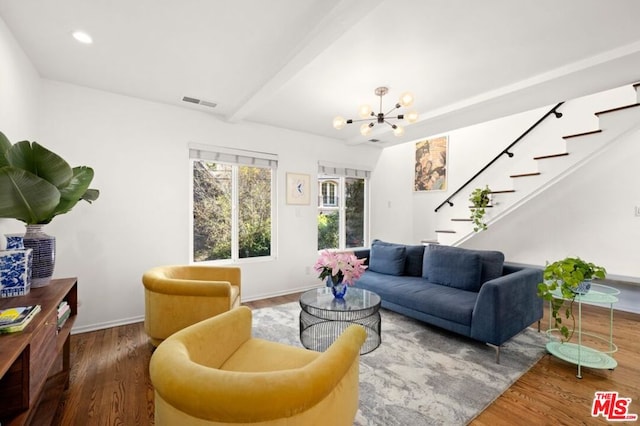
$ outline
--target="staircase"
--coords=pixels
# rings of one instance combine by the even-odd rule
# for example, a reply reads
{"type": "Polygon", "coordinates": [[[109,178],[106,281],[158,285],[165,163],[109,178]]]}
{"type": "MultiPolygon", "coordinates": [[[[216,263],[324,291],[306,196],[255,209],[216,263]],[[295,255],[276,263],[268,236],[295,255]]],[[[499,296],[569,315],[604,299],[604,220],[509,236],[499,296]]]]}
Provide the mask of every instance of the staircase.
{"type": "MultiPolygon", "coordinates": [[[[431,244],[458,245],[471,238],[475,235],[470,217],[468,197],[475,188],[487,185],[492,189],[490,205],[486,209],[485,221],[489,227],[551,186],[556,184],[575,171],[592,163],[609,148],[619,140],[640,129],[640,83],[632,85],[636,98],[630,104],[598,111],[591,110],[590,114],[595,128],[587,128],[562,136],[562,133],[527,136],[527,140],[522,140],[513,150],[515,161],[505,155],[489,169],[457,195],[452,206],[445,206],[438,211],[438,226],[436,230],[437,239],[422,241],[431,244]]],[[[568,101],[557,110],[565,116],[573,115],[569,120],[583,126],[591,120],[584,115],[584,106],[577,107],[577,101],[568,101]]],[[[557,132],[562,132],[562,126],[555,125],[557,132]]]]}

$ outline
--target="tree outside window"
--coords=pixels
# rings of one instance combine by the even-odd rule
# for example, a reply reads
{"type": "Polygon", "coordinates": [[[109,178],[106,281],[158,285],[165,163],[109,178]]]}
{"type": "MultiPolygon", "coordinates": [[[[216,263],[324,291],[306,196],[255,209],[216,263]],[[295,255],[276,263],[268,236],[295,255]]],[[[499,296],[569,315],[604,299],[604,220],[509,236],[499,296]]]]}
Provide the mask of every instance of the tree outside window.
{"type": "Polygon", "coordinates": [[[228,259],[233,260],[271,255],[272,231],[272,168],[258,167],[213,162],[201,160],[193,160],[193,260],[197,262],[228,259]]]}

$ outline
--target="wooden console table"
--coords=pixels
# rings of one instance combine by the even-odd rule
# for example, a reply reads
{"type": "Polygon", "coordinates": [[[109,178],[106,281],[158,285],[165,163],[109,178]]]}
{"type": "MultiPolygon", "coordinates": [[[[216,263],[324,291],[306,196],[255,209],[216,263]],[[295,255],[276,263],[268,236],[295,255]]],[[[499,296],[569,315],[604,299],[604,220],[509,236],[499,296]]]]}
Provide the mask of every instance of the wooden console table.
{"type": "Polygon", "coordinates": [[[70,332],[77,314],[77,278],[53,279],[48,286],[31,289],[30,293],[24,296],[0,299],[0,310],[16,306],[41,305],[41,310],[22,332],[0,335],[0,422],[1,426],[34,425],[50,425],[56,411],[59,400],[63,392],[69,385],[70,357],[70,332]],[[59,330],[57,324],[57,308],[64,299],[70,306],[71,313],[69,318],[59,330]]]}

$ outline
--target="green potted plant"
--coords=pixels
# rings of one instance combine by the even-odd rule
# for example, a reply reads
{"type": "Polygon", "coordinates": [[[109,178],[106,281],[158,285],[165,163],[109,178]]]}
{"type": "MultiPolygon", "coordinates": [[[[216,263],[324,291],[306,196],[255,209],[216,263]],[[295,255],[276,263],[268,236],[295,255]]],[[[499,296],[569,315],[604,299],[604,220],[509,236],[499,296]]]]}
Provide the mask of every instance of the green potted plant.
{"type": "Polygon", "coordinates": [[[49,223],[55,216],[69,212],[81,199],[91,203],[99,197],[99,190],[88,188],[94,176],[93,168],[83,166],[71,168],[67,162],[59,156],[35,142],[23,141],[12,144],[2,132],[0,132],[0,218],[13,218],[24,222],[27,228],[25,236],[25,245],[34,249],[32,286],[39,286],[35,283],[47,284],[53,272],[55,241],[41,231],[42,226],[49,223]],[[42,247],[28,246],[27,239],[33,244],[42,243],[42,247]],[[41,264],[37,254],[44,250],[41,264]],[[41,273],[38,265],[43,265],[41,273]]]}
{"type": "Polygon", "coordinates": [[[471,213],[470,217],[474,225],[474,232],[482,231],[487,229],[487,226],[483,219],[486,212],[486,208],[491,201],[489,195],[491,191],[487,184],[484,188],[477,188],[470,194],[469,200],[471,203],[470,211],[471,213]]]}
{"type": "Polygon", "coordinates": [[[573,314],[573,305],[578,294],[584,294],[589,291],[591,280],[595,278],[604,279],[607,273],[605,268],[583,260],[578,257],[568,257],[546,265],[543,274],[543,282],[538,284],[538,295],[551,303],[551,314],[554,320],[553,327],[559,330],[563,342],[569,341],[573,335],[575,327],[575,318],[573,314]],[[563,322],[563,318],[572,321],[570,329],[563,322]],[[564,312],[560,313],[564,305],[564,312]]]}

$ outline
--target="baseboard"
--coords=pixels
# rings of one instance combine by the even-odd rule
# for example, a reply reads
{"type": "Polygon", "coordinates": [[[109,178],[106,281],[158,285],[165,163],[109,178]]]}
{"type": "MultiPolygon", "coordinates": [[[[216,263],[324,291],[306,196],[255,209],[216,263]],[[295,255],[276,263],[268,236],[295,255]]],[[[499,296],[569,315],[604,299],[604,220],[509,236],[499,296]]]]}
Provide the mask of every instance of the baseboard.
{"type": "Polygon", "coordinates": [[[140,316],[132,317],[129,318],[88,325],[77,327],[74,326],[71,331],[71,334],[78,334],[100,330],[120,326],[127,325],[144,321],[144,315],[140,316]]]}

